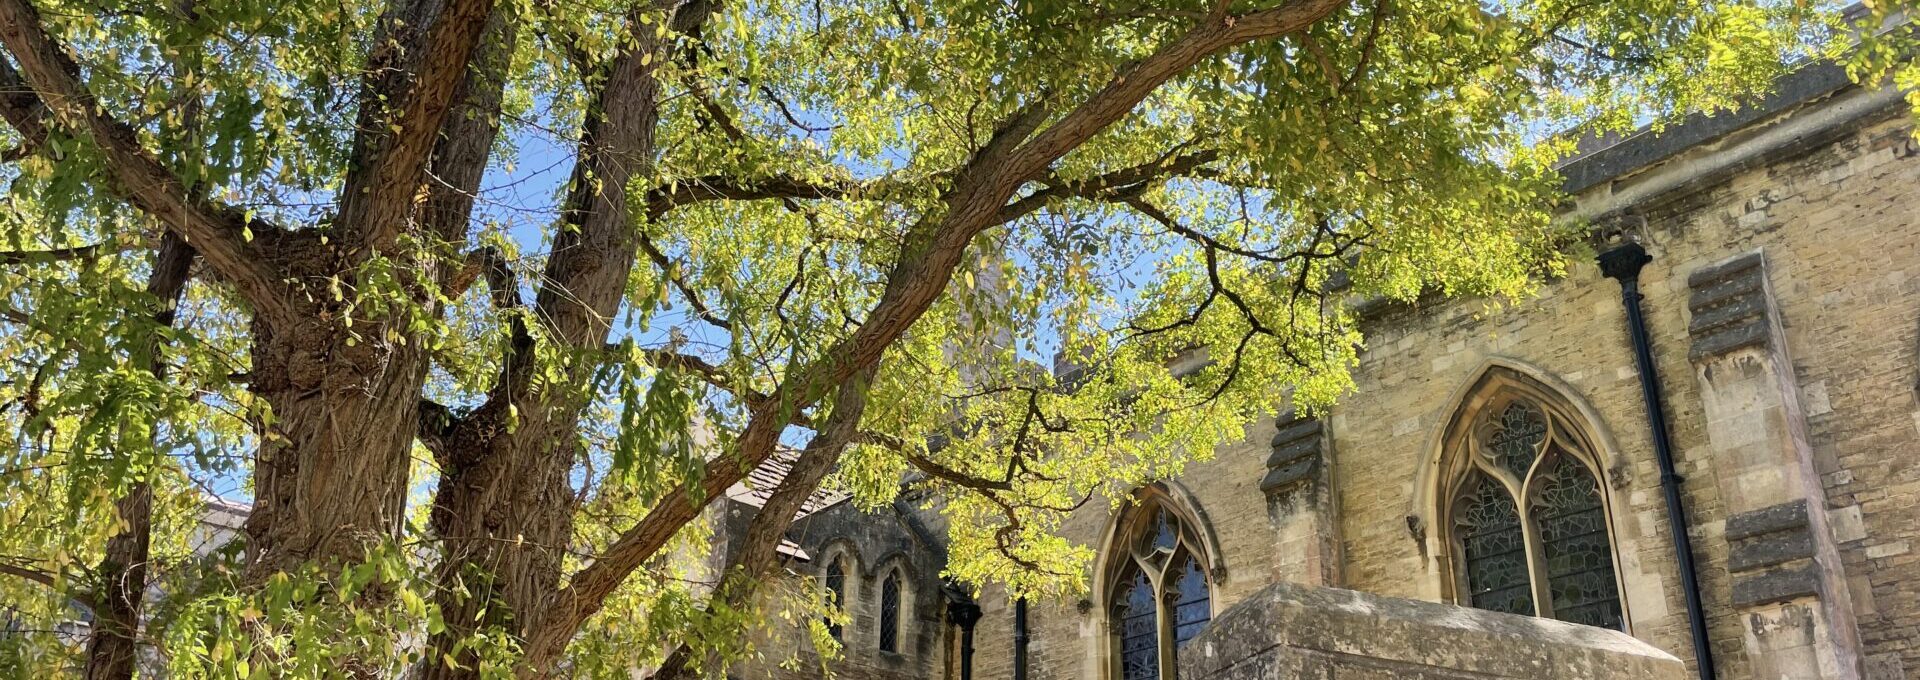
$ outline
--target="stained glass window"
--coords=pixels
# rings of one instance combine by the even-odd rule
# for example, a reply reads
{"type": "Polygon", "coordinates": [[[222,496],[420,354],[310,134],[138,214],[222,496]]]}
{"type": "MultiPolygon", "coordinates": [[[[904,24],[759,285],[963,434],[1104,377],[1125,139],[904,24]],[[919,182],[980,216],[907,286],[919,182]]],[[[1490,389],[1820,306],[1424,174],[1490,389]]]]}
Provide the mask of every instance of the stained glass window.
{"type": "Polygon", "coordinates": [[[1479,608],[1511,613],[1534,614],[1525,542],[1517,508],[1511,497],[1492,479],[1476,473],[1475,490],[1464,496],[1456,513],[1456,531],[1461,543],[1471,604],[1479,608]]]}
{"type": "Polygon", "coordinates": [[[1117,680],[1169,680],[1175,677],[1174,661],[1176,650],[1204,630],[1211,618],[1211,592],[1207,572],[1190,530],[1169,507],[1162,505],[1163,498],[1149,495],[1125,525],[1126,541],[1116,543],[1129,549],[1118,557],[1109,606],[1112,613],[1113,677],[1117,680]]]}
{"type": "Polygon", "coordinates": [[[1498,464],[1518,478],[1525,478],[1538,453],[1539,447],[1546,437],[1546,422],[1539,411],[1523,403],[1515,401],[1500,414],[1489,442],[1490,454],[1498,464]]]}
{"type": "Polygon", "coordinates": [[[1533,511],[1542,546],[1553,616],[1565,621],[1618,629],[1623,623],[1605,515],[1596,481],[1583,465],[1563,455],[1556,455],[1537,478],[1533,511]]]}
{"type": "MultiPolygon", "coordinates": [[[[829,603],[837,608],[843,606],[845,590],[845,575],[841,560],[837,558],[828,564],[824,577],[825,585],[829,594],[829,603]]],[[[843,629],[842,625],[836,622],[829,621],[828,626],[830,635],[836,640],[842,640],[843,629]]]]}
{"type": "Polygon", "coordinates": [[[900,586],[897,572],[889,572],[883,582],[881,591],[879,625],[879,649],[888,652],[898,652],[900,586]]]}
{"type": "Polygon", "coordinates": [[[1173,611],[1174,641],[1176,648],[1184,646],[1186,642],[1199,634],[1210,620],[1211,614],[1210,594],[1205,575],[1201,570],[1197,561],[1186,557],[1177,571],[1178,578],[1171,590],[1174,598],[1173,611]]]}
{"type": "Polygon", "coordinates": [[[1152,583],[1144,572],[1136,571],[1120,594],[1120,604],[1116,612],[1119,630],[1119,653],[1121,661],[1121,679],[1126,680],[1158,680],[1160,675],[1159,658],[1159,636],[1157,603],[1152,583]]]}
{"type": "Polygon", "coordinates": [[[1466,456],[1465,475],[1451,509],[1451,528],[1462,601],[1475,607],[1497,611],[1550,617],[1587,625],[1623,629],[1625,624],[1601,484],[1591,468],[1574,452],[1582,439],[1564,428],[1561,417],[1535,404],[1516,398],[1489,414],[1482,455],[1466,456]],[[1518,487],[1493,475],[1493,469],[1511,473],[1518,487]]]}

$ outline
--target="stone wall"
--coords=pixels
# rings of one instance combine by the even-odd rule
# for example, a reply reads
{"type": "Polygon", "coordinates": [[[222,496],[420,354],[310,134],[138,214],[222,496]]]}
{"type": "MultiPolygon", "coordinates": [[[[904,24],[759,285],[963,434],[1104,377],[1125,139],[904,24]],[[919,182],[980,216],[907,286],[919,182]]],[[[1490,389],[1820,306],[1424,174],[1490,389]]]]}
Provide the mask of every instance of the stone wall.
{"type": "MultiPolygon", "coordinates": [[[[830,560],[846,559],[846,609],[851,618],[842,628],[841,657],[830,664],[836,677],[852,680],[916,680],[943,677],[948,659],[945,603],[939,578],[945,526],[922,524],[938,518],[888,508],[869,514],[845,502],[798,519],[787,536],[810,557],[806,562],[787,560],[788,580],[776,588],[794,589],[800,580],[820,578],[830,560]],[[881,583],[890,570],[901,574],[902,589],[898,651],[882,651],[879,646],[881,583]]],[[[739,678],[821,678],[819,655],[804,632],[780,622],[770,622],[774,629],[756,643],[761,657],[732,673],[739,678]]],[[[742,516],[755,511],[740,507],[742,516]]],[[[906,499],[898,507],[907,508],[906,499]]]]}
{"type": "MultiPolygon", "coordinates": [[[[1694,273],[1747,254],[1764,257],[1786,368],[1775,383],[1780,417],[1800,419],[1799,435],[1791,429],[1774,446],[1804,446],[1810,480],[1798,497],[1811,498],[1826,519],[1810,523],[1832,547],[1832,562],[1819,565],[1833,580],[1821,602],[1844,600],[1856,635],[1852,668],[1830,668],[1831,676],[1892,680],[1920,672],[1920,154],[1911,127],[1882,96],[1858,91],[1834,93],[1673,151],[1664,162],[1591,183],[1573,210],[1616,226],[1617,236],[1638,240],[1655,257],[1640,277],[1721,678],[1795,677],[1762,647],[1777,646],[1781,631],[1817,634],[1773,605],[1736,604],[1729,547],[1749,534],[1727,535],[1728,516],[1749,509],[1722,492],[1738,488],[1709,423],[1706,366],[1690,356],[1694,273]]],[[[1592,422],[1588,422],[1603,468],[1629,633],[1683,659],[1692,659],[1682,595],[1618,284],[1601,276],[1589,253],[1574,253],[1566,277],[1543,283],[1536,297],[1507,307],[1481,300],[1430,301],[1375,309],[1368,322],[1358,386],[1322,424],[1327,435],[1319,455],[1325,478],[1264,490],[1263,483],[1297,462],[1277,453],[1272,420],[1254,423],[1245,439],[1194,465],[1175,483],[1193,497],[1211,525],[1224,557],[1215,585],[1215,612],[1223,611],[1277,581],[1334,584],[1366,592],[1440,602],[1449,596],[1442,567],[1445,547],[1433,512],[1439,439],[1465,390],[1493,366],[1511,370],[1554,388],[1592,422]]],[[[1103,678],[1105,621],[1094,601],[1034,603],[1031,678],[1103,678]]],[[[984,594],[976,678],[1010,677],[1011,610],[997,591],[984,594]]],[[[1108,528],[1109,512],[1103,505],[1077,515],[1066,529],[1097,546],[1108,528]]]]}

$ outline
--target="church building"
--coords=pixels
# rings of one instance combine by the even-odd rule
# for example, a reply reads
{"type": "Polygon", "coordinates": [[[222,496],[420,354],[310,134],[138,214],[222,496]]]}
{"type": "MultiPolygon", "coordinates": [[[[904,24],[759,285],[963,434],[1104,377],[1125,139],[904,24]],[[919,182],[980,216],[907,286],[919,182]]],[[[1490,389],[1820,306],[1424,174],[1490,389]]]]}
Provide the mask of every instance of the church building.
{"type": "MultiPolygon", "coordinates": [[[[832,666],[837,677],[859,679],[1160,680],[1174,678],[1716,677],[1731,680],[1842,679],[1891,680],[1920,676],[1920,145],[1902,92],[1856,87],[1837,66],[1811,65],[1784,78],[1775,95],[1751,107],[1594,144],[1564,164],[1565,219],[1594,229],[1562,278],[1543,282],[1536,297],[1498,310],[1472,298],[1366,305],[1357,389],[1319,417],[1287,414],[1251,425],[1245,438],[1175,478],[1134,490],[1133,504],[1089,503],[1064,530],[1097,551],[1085,600],[1015,602],[993,587],[973,598],[943,585],[945,520],[909,495],[879,514],[828,500],[798,520],[788,536],[788,569],[835,592],[853,616],[835,631],[846,651],[832,666]]],[[[739,668],[736,677],[818,677],[803,647],[797,668],[739,668]]],[[[752,514],[752,494],[735,494],[719,513],[738,521],[752,514]]]]}

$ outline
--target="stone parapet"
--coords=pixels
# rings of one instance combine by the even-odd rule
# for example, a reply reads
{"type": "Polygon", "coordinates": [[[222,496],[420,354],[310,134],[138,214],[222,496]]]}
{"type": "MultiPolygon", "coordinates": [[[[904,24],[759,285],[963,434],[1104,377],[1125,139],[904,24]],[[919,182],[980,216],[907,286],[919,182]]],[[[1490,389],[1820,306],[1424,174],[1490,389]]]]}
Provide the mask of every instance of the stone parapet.
{"type": "Polygon", "coordinates": [[[1687,675],[1682,662],[1644,642],[1617,631],[1555,621],[1330,588],[1281,583],[1269,586],[1217,616],[1207,630],[1189,642],[1179,653],[1180,677],[1190,680],[1298,680],[1351,677],[1384,680],[1470,680],[1504,678],[1535,680],[1679,680],[1687,675]]]}

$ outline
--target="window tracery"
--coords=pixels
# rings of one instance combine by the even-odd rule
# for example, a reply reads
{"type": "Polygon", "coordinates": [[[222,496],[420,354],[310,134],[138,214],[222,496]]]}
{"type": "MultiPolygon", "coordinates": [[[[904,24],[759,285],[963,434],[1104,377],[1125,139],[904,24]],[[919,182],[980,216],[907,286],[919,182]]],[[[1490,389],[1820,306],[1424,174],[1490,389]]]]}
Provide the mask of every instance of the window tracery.
{"type": "Polygon", "coordinates": [[[1506,394],[1482,404],[1465,436],[1452,439],[1450,454],[1457,472],[1447,507],[1457,599],[1476,608],[1552,618],[1621,630],[1625,624],[1605,502],[1584,437],[1575,424],[1528,395],[1506,394]]]}
{"type": "Polygon", "coordinates": [[[1194,529],[1169,507],[1162,494],[1146,492],[1141,502],[1122,517],[1114,556],[1110,558],[1107,603],[1111,623],[1112,677],[1121,680],[1166,680],[1176,677],[1175,660],[1180,649],[1210,623],[1212,611],[1211,578],[1194,529]]]}

